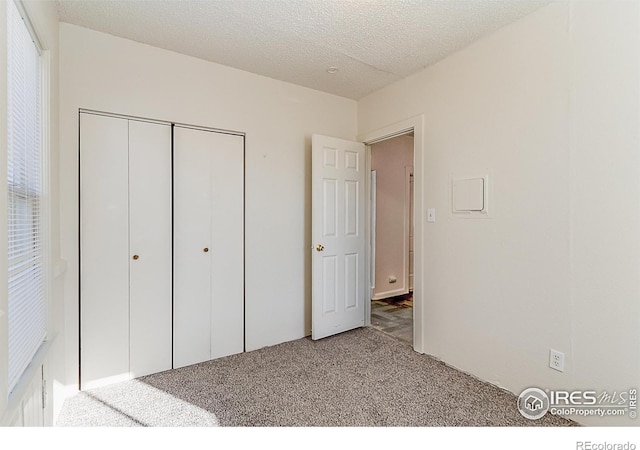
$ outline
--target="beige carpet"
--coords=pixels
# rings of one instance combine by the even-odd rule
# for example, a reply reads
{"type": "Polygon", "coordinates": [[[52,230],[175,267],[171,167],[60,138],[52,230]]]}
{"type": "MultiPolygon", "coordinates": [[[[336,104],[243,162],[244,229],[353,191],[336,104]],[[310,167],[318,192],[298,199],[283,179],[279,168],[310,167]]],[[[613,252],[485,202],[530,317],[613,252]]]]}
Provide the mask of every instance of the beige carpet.
{"type": "Polygon", "coordinates": [[[491,385],[479,381],[427,356],[416,353],[407,345],[372,328],[363,328],[318,341],[308,338],[145,377],[139,379],[81,393],[66,401],[58,422],[59,426],[567,426],[575,423],[549,415],[535,422],[522,417],[516,409],[516,397],[491,385]]]}

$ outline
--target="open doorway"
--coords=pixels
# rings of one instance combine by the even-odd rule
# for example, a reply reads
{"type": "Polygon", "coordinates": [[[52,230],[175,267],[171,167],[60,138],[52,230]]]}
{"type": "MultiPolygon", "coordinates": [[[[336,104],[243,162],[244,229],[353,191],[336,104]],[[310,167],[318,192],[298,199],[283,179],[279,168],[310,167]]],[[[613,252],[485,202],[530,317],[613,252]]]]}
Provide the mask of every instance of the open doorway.
{"type": "Polygon", "coordinates": [[[371,307],[371,326],[392,336],[409,345],[413,345],[413,296],[414,248],[413,227],[414,195],[413,170],[414,158],[414,135],[412,131],[370,145],[371,159],[371,277],[372,284],[371,307]]]}

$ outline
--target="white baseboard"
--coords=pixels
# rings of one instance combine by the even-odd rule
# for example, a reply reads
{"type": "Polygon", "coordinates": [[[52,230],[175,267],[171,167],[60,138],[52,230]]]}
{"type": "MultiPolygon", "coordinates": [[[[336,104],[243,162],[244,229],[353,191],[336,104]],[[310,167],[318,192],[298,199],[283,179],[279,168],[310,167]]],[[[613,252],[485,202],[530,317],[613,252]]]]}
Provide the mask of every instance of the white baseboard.
{"type": "Polygon", "coordinates": [[[394,290],[376,293],[372,298],[372,300],[379,300],[397,296],[404,295],[409,293],[409,290],[405,289],[398,289],[394,290]]]}

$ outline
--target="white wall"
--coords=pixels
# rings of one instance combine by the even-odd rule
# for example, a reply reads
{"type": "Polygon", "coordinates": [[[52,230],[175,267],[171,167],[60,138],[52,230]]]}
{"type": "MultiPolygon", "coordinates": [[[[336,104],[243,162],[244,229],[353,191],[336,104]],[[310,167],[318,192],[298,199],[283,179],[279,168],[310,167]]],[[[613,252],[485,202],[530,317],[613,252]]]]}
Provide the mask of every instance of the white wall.
{"type": "Polygon", "coordinates": [[[618,3],[608,8],[597,4],[578,5],[572,11],[572,54],[570,119],[571,201],[570,253],[571,257],[571,307],[573,322],[574,383],[579,387],[602,386],[637,387],[640,383],[640,89],[640,7],[636,2],[618,3]]]}
{"type": "Polygon", "coordinates": [[[408,213],[407,182],[404,168],[413,166],[413,136],[403,135],[373,144],[371,148],[371,169],[376,171],[376,228],[375,281],[374,298],[378,299],[396,296],[409,292],[409,258],[408,213]],[[389,282],[389,276],[395,276],[397,281],[393,283],[389,282]]]}
{"type": "MultiPolygon", "coordinates": [[[[59,395],[64,375],[64,341],[62,336],[64,327],[63,306],[63,279],[61,275],[59,228],[59,123],[58,119],[59,97],[58,81],[59,43],[57,8],[55,2],[36,0],[28,0],[23,2],[44,49],[50,52],[50,93],[49,114],[50,118],[49,157],[49,197],[51,210],[50,221],[51,250],[50,271],[52,281],[49,307],[50,323],[48,339],[52,340],[52,345],[44,362],[49,401],[45,413],[45,424],[50,426],[53,422],[54,411],[59,411],[63,396],[59,395]]],[[[0,296],[0,426],[4,418],[9,422],[13,422],[23,399],[17,398],[12,401],[13,408],[7,409],[6,396],[7,337],[6,318],[1,312],[6,310],[6,296],[0,296]]],[[[0,134],[2,141],[0,148],[6,148],[6,70],[0,70],[0,134]]],[[[0,235],[6,236],[7,215],[6,194],[6,170],[0,172],[0,235]]],[[[6,2],[0,9],[0,65],[6,68],[6,2]]],[[[6,258],[0,258],[0,291],[6,292],[7,275],[6,258]]],[[[0,167],[6,167],[6,152],[0,152],[0,167]]],[[[6,238],[0,240],[0,254],[6,254],[6,238]]],[[[25,385],[30,383],[25,379],[25,385]]]]}
{"type": "Polygon", "coordinates": [[[310,135],[315,132],[353,140],[356,134],[356,102],[316,91],[67,24],[60,24],[61,56],[61,207],[62,255],[68,262],[65,303],[67,366],[67,382],[77,384],[78,350],[78,210],[78,108],[85,108],[246,132],[246,348],[251,350],[302,337],[310,333],[310,169],[310,135]]]}
{"type": "MultiPolygon", "coordinates": [[[[425,127],[423,208],[437,208],[437,222],[425,224],[424,237],[424,349],[447,363],[517,393],[527,386],[625,391],[640,384],[640,254],[639,73],[638,6],[636,2],[596,2],[554,3],[498,31],[429,68],[370,95],[358,102],[359,134],[424,113],[425,127]],[[455,219],[449,215],[449,173],[485,172],[491,170],[492,215],[490,219],[455,219]],[[549,347],[566,353],[564,374],[548,368],[549,347]]],[[[582,419],[585,424],[638,424],[625,418],[582,419]]]]}

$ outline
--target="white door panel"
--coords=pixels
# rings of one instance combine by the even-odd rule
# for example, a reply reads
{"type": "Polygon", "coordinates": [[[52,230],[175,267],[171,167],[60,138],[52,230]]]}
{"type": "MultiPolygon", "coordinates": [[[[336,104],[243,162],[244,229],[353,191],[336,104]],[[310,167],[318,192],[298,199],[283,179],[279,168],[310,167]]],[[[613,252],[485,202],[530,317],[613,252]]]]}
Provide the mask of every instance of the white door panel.
{"type": "Polygon", "coordinates": [[[212,359],[242,352],[244,348],[244,205],[243,197],[244,183],[244,140],[242,136],[205,132],[200,133],[207,133],[208,137],[215,146],[210,152],[212,173],[212,198],[211,202],[212,218],[212,246],[211,250],[212,264],[211,355],[212,359]]]}
{"type": "Polygon", "coordinates": [[[81,262],[81,389],[87,389],[111,382],[129,379],[129,313],[128,182],[128,120],[89,114],[81,114],[80,158],[81,262]]]}
{"type": "Polygon", "coordinates": [[[167,125],[129,120],[129,194],[130,248],[129,255],[130,277],[130,370],[132,378],[171,369],[172,364],[172,290],[171,205],[171,126],[167,125]]]}
{"type": "Polygon", "coordinates": [[[312,141],[312,237],[313,241],[312,272],[312,339],[319,339],[364,325],[365,303],[365,264],[364,191],[365,187],[364,156],[364,144],[314,134],[312,141]]]}
{"type": "Polygon", "coordinates": [[[211,194],[212,188],[211,147],[205,132],[175,126],[174,131],[174,367],[177,368],[209,360],[211,352],[211,243],[212,239],[211,226],[211,194]]]}
{"type": "Polygon", "coordinates": [[[244,350],[244,239],[243,210],[244,137],[175,126],[174,132],[174,367],[180,367],[240,352],[244,350]]]}

